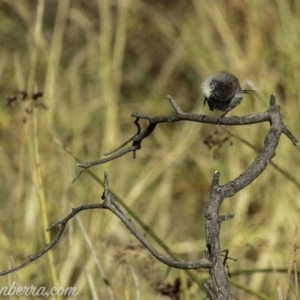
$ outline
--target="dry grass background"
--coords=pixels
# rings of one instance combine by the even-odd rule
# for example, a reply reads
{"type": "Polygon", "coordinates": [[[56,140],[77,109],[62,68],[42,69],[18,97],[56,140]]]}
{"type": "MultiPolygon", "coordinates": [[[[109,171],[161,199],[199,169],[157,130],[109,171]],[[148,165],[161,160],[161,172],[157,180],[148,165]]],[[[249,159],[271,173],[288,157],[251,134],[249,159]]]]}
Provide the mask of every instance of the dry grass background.
{"type": "MultiPolygon", "coordinates": [[[[135,130],[130,115],[133,111],[153,115],[173,113],[166,99],[167,94],[173,95],[183,110],[212,114],[207,107],[202,108],[201,79],[217,70],[223,69],[234,73],[245,87],[248,80],[258,88],[257,97],[245,96],[244,102],[233,111],[240,115],[267,110],[270,94],[275,92],[286,125],[299,139],[300,81],[300,2],[275,0],[257,1],[143,1],[131,0],[53,1],[2,1],[0,5],[0,87],[2,102],[0,109],[0,193],[1,197],[0,218],[0,270],[22,263],[27,255],[39,251],[48,239],[43,232],[47,225],[64,217],[72,206],[100,201],[103,188],[86,173],[71,185],[78,171],[75,159],[60,144],[66,145],[82,162],[95,160],[131,136],[135,130]],[[33,114],[26,114],[23,109],[31,103],[18,102],[12,107],[5,106],[5,95],[21,90],[45,92],[42,101],[50,110],[35,109],[33,114]],[[24,113],[28,120],[23,124],[24,113]]],[[[155,231],[170,249],[184,260],[201,259],[205,248],[204,231],[204,211],[214,169],[221,171],[221,184],[233,179],[253,161],[257,153],[235,138],[223,146],[218,159],[213,159],[213,153],[202,141],[215,128],[210,125],[177,123],[158,126],[152,136],[145,140],[136,160],[129,155],[91,170],[101,179],[108,170],[112,190],[155,231]]],[[[299,150],[283,135],[274,162],[296,178],[298,183],[292,182],[270,166],[253,184],[223,203],[222,213],[235,213],[235,218],[222,224],[222,247],[230,250],[230,256],[238,260],[228,262],[232,277],[232,292],[238,299],[280,299],[289,288],[289,299],[299,299],[293,272],[290,277],[286,272],[293,259],[294,245],[299,245],[299,166],[300,160],[299,150]]],[[[76,286],[79,292],[78,299],[110,299],[109,290],[103,281],[98,259],[116,299],[168,299],[159,293],[159,287],[185,275],[177,270],[171,270],[152,259],[139,245],[116,217],[106,211],[85,211],[72,221],[60,242],[51,252],[20,271],[0,278],[0,286],[9,286],[14,280],[20,285],[51,286],[76,286]]],[[[260,148],[268,129],[268,124],[232,128],[233,132],[260,148]]],[[[205,294],[194,281],[180,299],[205,299],[205,294]]],[[[207,279],[208,274],[202,270],[193,272],[199,280],[207,279]]],[[[296,255],[294,267],[298,267],[299,257],[296,255]]]]}

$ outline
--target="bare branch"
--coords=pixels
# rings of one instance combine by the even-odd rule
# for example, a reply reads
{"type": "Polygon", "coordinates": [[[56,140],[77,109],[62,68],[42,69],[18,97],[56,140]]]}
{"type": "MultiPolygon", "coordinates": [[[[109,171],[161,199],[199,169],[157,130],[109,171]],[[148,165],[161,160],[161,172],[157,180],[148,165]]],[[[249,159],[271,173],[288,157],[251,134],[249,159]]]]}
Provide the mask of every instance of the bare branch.
{"type": "MultiPolygon", "coordinates": [[[[207,259],[189,263],[180,263],[169,259],[163,256],[154,249],[136,229],[132,223],[119,206],[112,195],[108,191],[108,178],[106,173],[105,178],[105,186],[104,205],[120,218],[130,231],[157,259],[170,266],[177,268],[195,268],[207,266],[213,283],[204,285],[212,299],[232,299],[228,281],[228,276],[225,270],[220,254],[221,249],[220,244],[220,224],[225,221],[235,217],[232,213],[224,216],[218,216],[219,212],[220,206],[226,197],[231,197],[248,185],[262,173],[275,155],[275,150],[278,144],[282,132],[296,145],[298,141],[282,122],[280,111],[280,107],[276,105],[274,93],[270,98],[270,106],[268,110],[262,113],[240,117],[211,117],[209,116],[184,113],[176,102],[171,96],[166,96],[176,113],[172,115],[154,117],[150,115],[144,115],[133,112],[131,116],[136,118],[137,125],[139,119],[143,119],[148,120],[149,124],[146,129],[137,133],[132,139],[132,146],[120,151],[122,144],[117,150],[116,157],[112,156],[108,160],[115,159],[119,153],[123,154],[132,151],[134,152],[141,148],[141,142],[154,131],[156,125],[160,123],[169,122],[188,121],[224,125],[248,125],[266,121],[270,122],[270,128],[265,140],[263,149],[251,165],[239,176],[235,179],[222,186],[219,185],[219,178],[220,174],[217,170],[213,177],[209,199],[205,214],[205,230],[207,246],[205,251],[207,259]]],[[[107,161],[103,159],[94,162],[77,165],[85,169],[107,161]]]]}
{"type": "MultiPolygon", "coordinates": [[[[300,183],[295,176],[293,176],[290,172],[285,170],[272,161],[271,160],[270,165],[276,170],[287,179],[293,183],[300,189],[300,183]]],[[[260,153],[261,149],[250,143],[250,142],[243,138],[239,135],[232,132],[226,128],[224,127],[221,128],[232,137],[234,137],[238,140],[246,145],[255,151],[255,152],[260,153]]],[[[294,136],[290,133],[290,134],[292,137],[291,139],[294,145],[298,142],[294,136]]],[[[286,134],[284,130],[283,132],[285,134],[286,134]]],[[[283,127],[286,128],[286,126],[283,127]]],[[[289,129],[288,132],[290,132],[289,129]]]]}
{"type": "Polygon", "coordinates": [[[107,158],[102,159],[95,161],[87,163],[79,163],[76,165],[84,169],[79,172],[79,174],[73,179],[72,183],[74,183],[83,172],[87,169],[93,166],[105,163],[116,159],[130,152],[133,152],[139,149],[141,147],[137,144],[121,150],[115,154],[110,156],[107,158]]]}
{"type": "Polygon", "coordinates": [[[116,148],[109,152],[103,154],[106,156],[111,155],[111,156],[107,158],[88,163],[80,163],[76,165],[84,169],[79,172],[79,174],[73,179],[72,183],[74,183],[80,176],[84,171],[90,167],[108,162],[116,159],[130,152],[133,152],[133,158],[137,157],[136,156],[136,150],[140,149],[140,143],[137,143],[133,140],[140,134],[141,130],[141,128],[139,122],[139,118],[135,118],[137,119],[133,122],[137,127],[137,133],[122,144],[116,148]],[[122,150],[121,149],[129,143],[132,141],[134,141],[133,143],[131,147],[126,148],[122,150]],[[115,152],[118,152],[114,155],[111,154],[115,153],[115,152]]]}
{"type": "Polygon", "coordinates": [[[103,203],[96,203],[98,204],[93,204],[83,205],[76,208],[72,209],[71,213],[62,220],[55,223],[47,228],[47,231],[51,230],[53,227],[60,224],[61,226],[55,237],[51,240],[51,242],[38,252],[34,254],[28,255],[29,260],[16,267],[0,272],[0,276],[3,276],[16,271],[20,270],[39,258],[55,246],[59,241],[64,231],[69,220],[73,218],[76,214],[83,210],[94,209],[103,209],[103,203]]]}
{"type": "Polygon", "coordinates": [[[215,300],[218,299],[217,293],[216,292],[211,283],[207,280],[204,280],[202,284],[203,286],[206,290],[209,295],[211,300],[215,300]]]}
{"type": "Polygon", "coordinates": [[[55,246],[59,241],[68,223],[75,215],[84,210],[95,209],[107,209],[113,212],[116,216],[120,218],[121,220],[134,236],[148,249],[151,254],[159,260],[167,265],[175,268],[184,269],[189,269],[210,268],[212,265],[208,259],[204,258],[200,260],[196,261],[188,262],[180,262],[166,257],[159,253],[143,236],[135,227],[131,221],[127,216],[122,209],[118,204],[115,198],[109,191],[109,186],[108,175],[109,174],[105,173],[104,188],[104,192],[102,198],[104,201],[101,203],[82,205],[78,207],[72,209],[70,213],[66,217],[61,220],[54,223],[47,228],[47,232],[48,231],[52,230],[55,226],[59,225],[61,226],[56,235],[51,241],[51,242],[38,252],[34,254],[28,255],[28,260],[20,265],[10,269],[0,272],[0,277],[16,271],[20,270],[39,258],[55,246]]]}
{"type": "Polygon", "coordinates": [[[226,214],[228,215],[219,216],[218,221],[219,219],[219,223],[222,223],[223,222],[231,219],[234,218],[234,214],[226,214]]]}
{"type": "Polygon", "coordinates": [[[158,252],[136,228],[116,200],[113,194],[109,193],[109,183],[108,174],[105,173],[104,183],[103,204],[95,204],[83,205],[73,209],[65,218],[51,225],[47,230],[51,230],[55,225],[60,225],[59,231],[49,244],[45,246],[42,250],[34,254],[27,256],[29,260],[14,268],[1,272],[0,276],[2,276],[25,267],[33,261],[37,259],[54,247],[59,240],[63,233],[69,220],[82,210],[93,209],[108,209],[118,217],[132,234],[137,238],[154,257],[168,266],[181,269],[191,269],[208,268],[212,282],[204,282],[203,285],[206,289],[211,299],[233,299],[229,288],[228,275],[224,267],[224,263],[221,257],[220,236],[220,227],[221,223],[234,217],[233,213],[222,216],[219,216],[220,206],[226,197],[231,197],[248,185],[262,173],[275,155],[275,150],[279,142],[281,134],[284,134],[296,145],[298,141],[282,122],[280,111],[280,107],[276,105],[275,95],[271,95],[269,109],[265,112],[258,114],[241,117],[213,117],[184,113],[175,101],[170,95],[167,98],[177,114],[172,115],[155,117],[148,115],[143,115],[136,113],[131,114],[137,119],[133,122],[137,127],[137,133],[120,146],[106,154],[111,156],[93,162],[77,164],[83,169],[74,180],[75,181],[87,168],[108,162],[131,152],[135,155],[136,150],[141,149],[141,142],[153,132],[157,124],[166,122],[189,121],[204,123],[227,125],[245,125],[268,121],[270,122],[270,128],[264,142],[264,147],[252,164],[240,175],[235,179],[221,186],[219,184],[220,173],[216,171],[213,176],[208,203],[205,213],[205,229],[206,243],[205,258],[196,261],[188,262],[180,262],[165,256],[158,252]],[[146,119],[149,123],[145,129],[141,130],[139,119],[146,119]],[[131,146],[124,148],[129,142],[132,142],[131,146]]]}
{"type": "Polygon", "coordinates": [[[279,142],[280,135],[284,132],[286,127],[283,125],[280,112],[280,107],[275,104],[275,96],[272,94],[270,102],[270,107],[267,112],[270,120],[271,126],[267,135],[264,142],[264,147],[260,154],[255,160],[252,165],[248,168],[240,175],[234,180],[229,182],[220,188],[224,194],[225,197],[232,197],[236,193],[248,185],[262,173],[275,155],[275,150],[279,142]]]}
{"type": "Polygon", "coordinates": [[[160,261],[167,265],[171,267],[182,269],[191,269],[208,268],[212,267],[212,263],[208,259],[204,258],[200,260],[196,261],[188,262],[179,262],[164,256],[157,251],[147,240],[136,228],[129,218],[127,217],[125,213],[116,201],[113,195],[109,191],[109,184],[108,175],[109,174],[105,173],[104,184],[104,192],[103,197],[104,201],[103,206],[113,212],[125,225],[128,229],[146,248],[152,255],[160,261]]]}
{"type": "Polygon", "coordinates": [[[141,132],[141,128],[139,122],[139,118],[138,118],[133,122],[137,127],[137,133],[130,138],[118,147],[115,149],[109,152],[104,153],[105,157],[106,156],[110,155],[118,151],[125,146],[130,142],[134,140],[134,137],[140,133],[141,132]]]}
{"type": "Polygon", "coordinates": [[[179,106],[175,101],[170,95],[167,95],[167,98],[172,106],[178,115],[179,114],[184,114],[184,113],[179,106]]]}
{"type": "Polygon", "coordinates": [[[204,286],[212,299],[232,299],[229,286],[228,279],[220,254],[221,249],[220,244],[220,222],[222,222],[233,217],[233,215],[222,216],[218,216],[220,207],[225,198],[231,197],[251,183],[254,180],[263,172],[275,155],[275,151],[280,139],[281,134],[286,132],[286,127],[283,125],[280,112],[280,107],[275,104],[275,95],[271,95],[270,100],[270,107],[266,113],[271,126],[265,140],[263,149],[251,165],[240,175],[235,179],[222,186],[219,186],[219,172],[216,171],[213,177],[208,203],[205,215],[206,220],[205,225],[205,230],[207,246],[206,257],[213,263],[213,267],[209,269],[210,276],[212,280],[212,285],[205,283],[204,286]]]}
{"type": "Polygon", "coordinates": [[[292,141],[295,146],[297,146],[298,142],[298,141],[294,135],[288,130],[286,126],[283,125],[283,133],[292,141]]]}
{"type": "MultiPolygon", "coordinates": [[[[153,132],[157,124],[161,123],[170,122],[188,121],[213,124],[226,125],[248,125],[268,121],[272,123],[272,118],[278,121],[278,117],[280,114],[280,108],[275,103],[275,96],[273,93],[270,100],[270,107],[266,112],[240,117],[236,116],[226,117],[215,117],[188,113],[184,113],[172,97],[168,95],[167,98],[176,112],[174,115],[158,116],[154,117],[150,115],[143,115],[136,112],[131,115],[137,119],[133,122],[138,128],[137,133],[132,137],[115,149],[105,154],[106,156],[116,152],[117,153],[106,158],[86,163],[80,163],[76,165],[83,169],[73,181],[73,182],[87,169],[93,166],[108,162],[118,158],[132,151],[134,155],[134,158],[137,150],[141,149],[141,142],[153,132]],[[140,119],[144,119],[149,121],[148,127],[142,131],[139,122],[140,119]],[[122,150],[121,149],[131,141],[133,141],[131,146],[122,150]],[[276,113],[277,118],[273,117],[276,113]]],[[[298,141],[286,127],[280,122],[280,134],[283,133],[287,135],[292,141],[296,145],[298,141]]]]}
{"type": "Polygon", "coordinates": [[[141,149],[141,145],[142,141],[150,135],[154,130],[157,124],[162,123],[170,122],[189,121],[203,123],[215,124],[222,125],[246,125],[258,123],[268,121],[270,120],[269,111],[264,112],[259,114],[255,114],[242,117],[233,116],[231,117],[215,117],[188,113],[184,113],[179,106],[169,94],[167,97],[172,106],[176,112],[176,114],[163,116],[158,116],[154,117],[150,115],[143,115],[135,112],[130,115],[136,119],[134,122],[138,129],[136,134],[125,142],[119,146],[115,149],[103,155],[111,155],[109,157],[102,159],[86,163],[80,163],[76,165],[84,169],[75,177],[75,178],[72,182],[76,181],[79,176],[87,169],[93,166],[105,163],[116,159],[130,152],[133,152],[133,156],[135,159],[135,154],[137,150],[141,149]],[[148,120],[149,124],[147,128],[142,131],[138,121],[141,119],[148,120]],[[132,141],[132,145],[124,149],[121,149],[125,146],[132,141]],[[110,154],[116,153],[113,155],[110,154]]]}

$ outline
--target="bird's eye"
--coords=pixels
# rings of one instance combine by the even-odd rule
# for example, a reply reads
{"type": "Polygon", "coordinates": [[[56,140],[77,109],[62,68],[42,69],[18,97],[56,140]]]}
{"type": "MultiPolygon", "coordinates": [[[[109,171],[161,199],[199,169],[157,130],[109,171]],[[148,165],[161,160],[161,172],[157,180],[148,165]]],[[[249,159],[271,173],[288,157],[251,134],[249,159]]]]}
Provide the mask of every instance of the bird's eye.
{"type": "Polygon", "coordinates": [[[210,84],[209,84],[212,89],[215,89],[217,87],[218,83],[217,82],[213,80],[213,82],[212,80],[210,84]]]}

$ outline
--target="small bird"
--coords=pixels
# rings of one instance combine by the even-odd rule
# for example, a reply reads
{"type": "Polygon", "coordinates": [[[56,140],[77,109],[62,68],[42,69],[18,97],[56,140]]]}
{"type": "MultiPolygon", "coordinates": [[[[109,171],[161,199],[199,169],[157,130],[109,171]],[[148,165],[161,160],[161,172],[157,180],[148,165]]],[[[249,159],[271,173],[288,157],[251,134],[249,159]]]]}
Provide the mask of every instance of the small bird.
{"type": "Polygon", "coordinates": [[[237,77],[232,74],[225,71],[220,71],[211,75],[204,80],[201,86],[205,99],[204,100],[204,105],[208,103],[209,108],[212,112],[215,109],[225,112],[220,116],[223,117],[230,111],[239,104],[242,100],[244,93],[253,93],[255,90],[243,90],[240,85],[237,77]]]}

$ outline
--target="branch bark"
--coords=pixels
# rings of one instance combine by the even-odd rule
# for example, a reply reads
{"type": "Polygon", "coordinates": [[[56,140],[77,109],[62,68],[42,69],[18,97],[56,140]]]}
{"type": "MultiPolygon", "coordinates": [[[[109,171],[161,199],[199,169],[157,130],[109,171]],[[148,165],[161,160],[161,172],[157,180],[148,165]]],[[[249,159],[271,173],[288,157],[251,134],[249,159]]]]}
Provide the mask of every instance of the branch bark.
{"type": "MultiPolygon", "coordinates": [[[[138,125],[138,133],[132,138],[133,142],[131,146],[119,152],[120,156],[126,153],[140,149],[142,141],[153,132],[157,124],[165,122],[191,121],[195,122],[225,125],[247,125],[266,121],[270,122],[270,128],[264,142],[264,146],[262,150],[251,165],[241,174],[238,177],[222,186],[219,185],[219,178],[220,174],[217,170],[213,177],[208,203],[205,214],[206,254],[207,261],[212,265],[208,267],[211,279],[210,283],[206,281],[202,284],[212,299],[233,299],[230,290],[227,274],[220,254],[221,250],[220,241],[220,226],[222,222],[233,217],[233,215],[219,216],[219,210],[221,205],[225,198],[234,196],[239,191],[251,183],[264,171],[275,155],[275,151],[282,133],[285,134],[295,146],[298,141],[282,122],[280,111],[280,107],[276,105],[275,99],[275,95],[271,95],[269,109],[263,113],[241,117],[214,117],[184,113],[179,106],[171,96],[166,97],[175,110],[175,114],[166,116],[158,116],[154,117],[133,112],[132,117],[136,117],[135,124],[141,119],[146,119],[149,123],[148,127],[142,131],[138,125]]],[[[83,164],[78,164],[79,167],[83,168],[82,172],[89,167],[104,163],[106,159],[83,164]]],[[[161,259],[149,250],[156,258],[169,265],[175,267],[170,262],[161,259]]],[[[133,232],[132,225],[123,219],[124,223],[131,232],[133,232]]],[[[144,245],[147,249],[151,249],[149,245],[144,242],[142,238],[136,236],[144,245]]],[[[122,220],[123,214],[113,212],[122,220]]]]}
{"type": "Polygon", "coordinates": [[[282,122],[280,111],[280,107],[275,104],[275,95],[271,95],[269,109],[263,113],[241,117],[214,117],[185,113],[180,108],[171,96],[166,97],[175,110],[175,114],[166,116],[158,116],[154,117],[137,113],[131,114],[135,119],[134,123],[137,128],[136,134],[130,138],[125,143],[106,154],[110,157],[87,163],[81,163],[77,165],[83,169],[73,182],[87,169],[98,164],[102,164],[120,157],[132,151],[135,156],[137,150],[141,149],[141,143],[146,138],[155,130],[157,124],[167,122],[189,121],[222,125],[247,125],[266,121],[270,122],[270,128],[264,142],[264,146],[262,150],[251,165],[241,174],[236,178],[221,186],[219,184],[220,173],[216,170],[213,177],[207,206],[205,213],[205,232],[206,244],[205,257],[197,261],[187,262],[180,262],[167,257],[158,252],[145,238],[136,228],[116,200],[114,196],[109,190],[109,185],[108,174],[105,172],[103,200],[103,203],[84,205],[72,209],[71,213],[61,220],[51,225],[47,230],[51,230],[55,225],[60,225],[60,229],[52,241],[41,250],[35,254],[29,255],[27,261],[20,265],[9,270],[2,271],[0,274],[2,276],[20,269],[26,266],[40,257],[56,245],[63,233],[69,220],[82,210],[93,209],[108,209],[118,217],[128,229],[148,250],[152,255],[165,264],[171,267],[183,269],[194,269],[205,268],[209,270],[211,281],[207,281],[203,282],[203,286],[211,299],[218,300],[228,299],[233,300],[230,290],[227,273],[224,267],[224,263],[221,257],[220,230],[221,223],[234,217],[234,215],[230,214],[223,216],[219,216],[219,210],[221,205],[225,198],[234,196],[239,191],[251,183],[264,171],[275,155],[275,151],[280,139],[281,134],[285,134],[295,146],[298,141],[282,122]],[[146,129],[141,130],[139,119],[146,119],[149,123],[146,129]],[[123,148],[131,142],[131,146],[123,148]]]}

